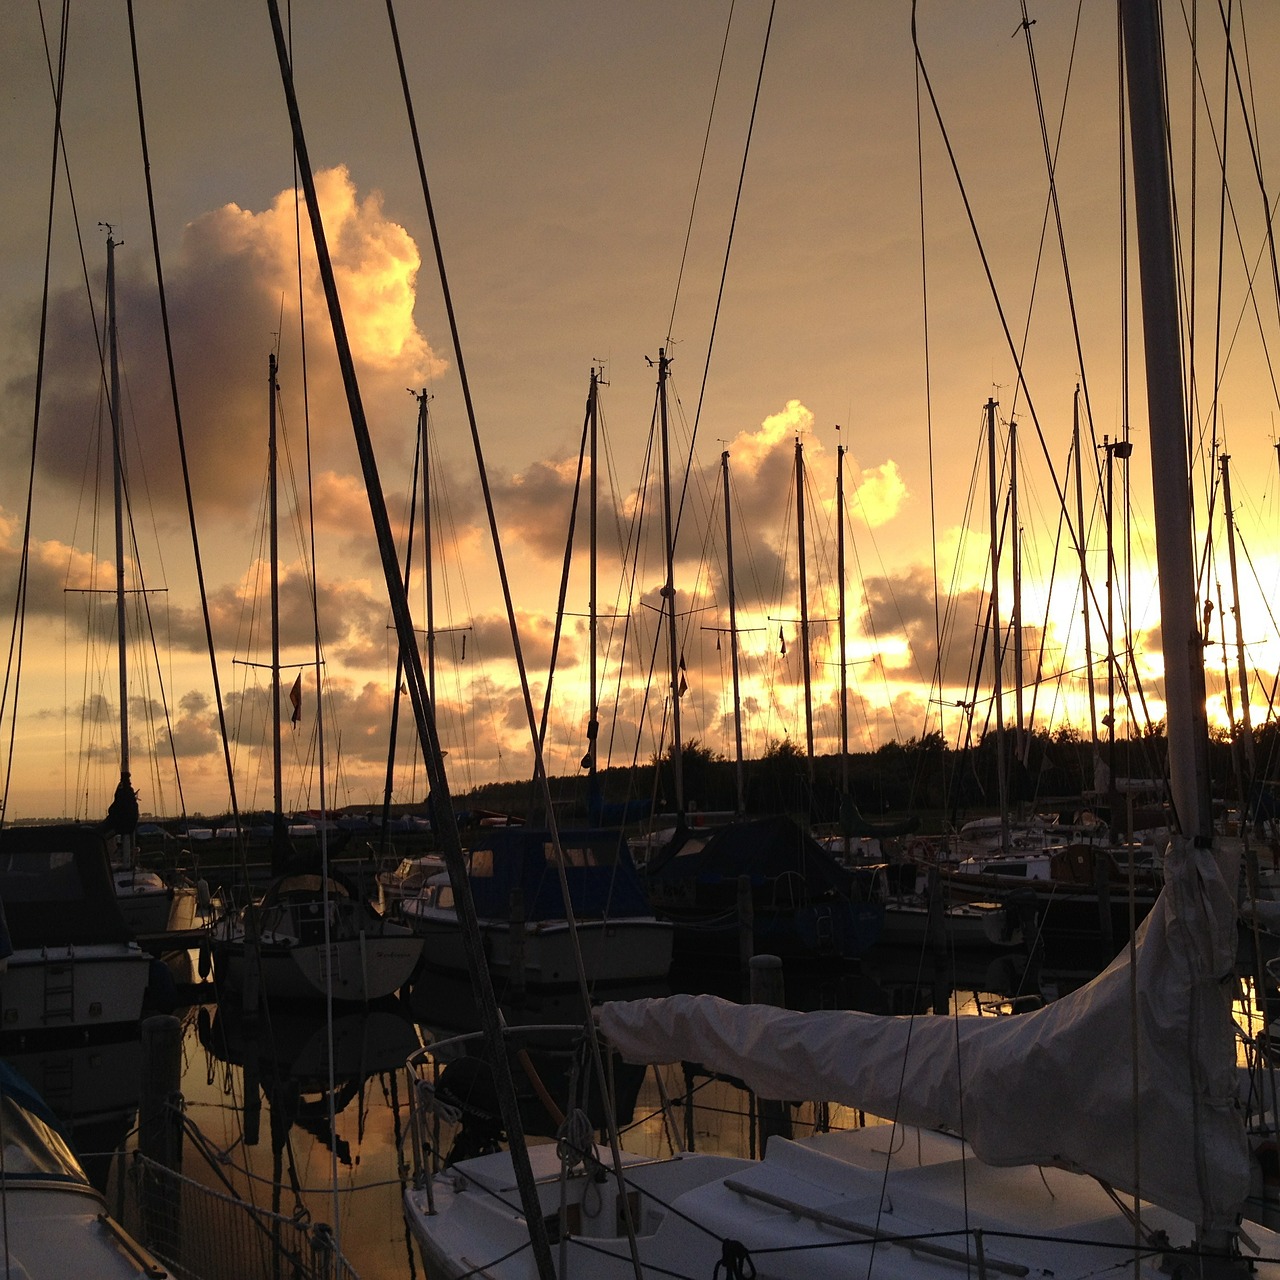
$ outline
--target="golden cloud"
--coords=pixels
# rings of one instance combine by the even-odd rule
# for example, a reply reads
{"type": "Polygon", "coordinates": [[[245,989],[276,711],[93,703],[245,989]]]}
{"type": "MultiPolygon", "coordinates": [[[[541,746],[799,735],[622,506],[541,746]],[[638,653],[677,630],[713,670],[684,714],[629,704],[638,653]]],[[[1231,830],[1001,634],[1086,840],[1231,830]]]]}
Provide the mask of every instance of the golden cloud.
{"type": "Polygon", "coordinates": [[[814,424],[814,414],[797,399],[788,400],[784,409],[765,418],[759,428],[742,432],[731,442],[729,449],[734,461],[735,476],[744,471],[750,475],[755,475],[764,461],[770,457],[782,444],[793,440],[797,435],[812,436],[814,424]]]}
{"type": "Polygon", "coordinates": [[[855,501],[852,508],[872,528],[880,527],[897,515],[909,494],[896,463],[889,460],[879,466],[863,470],[855,489],[855,501]]]}

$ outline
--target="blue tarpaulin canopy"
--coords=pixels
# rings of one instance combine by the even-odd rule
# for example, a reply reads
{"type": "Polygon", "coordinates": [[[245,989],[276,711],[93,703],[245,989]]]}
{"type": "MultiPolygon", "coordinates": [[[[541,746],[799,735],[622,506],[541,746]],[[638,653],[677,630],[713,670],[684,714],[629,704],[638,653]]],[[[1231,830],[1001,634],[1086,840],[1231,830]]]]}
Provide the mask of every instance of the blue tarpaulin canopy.
{"type": "MultiPolygon", "coordinates": [[[[522,890],[525,920],[563,919],[566,914],[549,831],[521,827],[492,829],[471,855],[469,878],[478,916],[509,918],[512,890],[522,890]]],[[[559,832],[574,915],[579,918],[635,916],[651,914],[644,888],[621,835],[617,830],[585,829],[559,832]]]]}

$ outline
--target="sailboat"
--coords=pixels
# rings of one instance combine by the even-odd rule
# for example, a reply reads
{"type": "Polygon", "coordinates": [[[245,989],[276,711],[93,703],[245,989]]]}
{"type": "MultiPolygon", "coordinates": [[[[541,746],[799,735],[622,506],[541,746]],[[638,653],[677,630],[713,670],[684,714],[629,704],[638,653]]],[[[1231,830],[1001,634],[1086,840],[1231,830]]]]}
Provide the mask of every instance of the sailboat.
{"type": "MultiPolygon", "coordinates": [[[[658,919],[651,910],[641,880],[619,832],[602,828],[559,832],[575,926],[571,930],[560,885],[551,860],[554,854],[549,832],[526,826],[489,830],[470,854],[469,879],[489,968],[494,977],[539,987],[571,986],[576,982],[575,948],[580,948],[585,968],[594,984],[655,982],[665,978],[671,966],[674,928],[669,920],[658,919]]],[[[402,899],[400,917],[422,936],[424,965],[465,975],[467,967],[460,922],[447,872],[431,876],[419,895],[402,899]]]]}
{"type": "Polygon", "coordinates": [[[154,870],[139,865],[136,835],[139,819],[138,796],[132,785],[130,752],[126,620],[124,512],[125,504],[124,450],[121,428],[121,397],[115,281],[115,240],[109,230],[107,241],[107,327],[109,366],[109,404],[113,469],[116,648],[118,681],[120,776],[102,828],[105,835],[116,843],[111,858],[113,887],[126,922],[134,935],[154,935],[172,928],[190,927],[194,920],[196,890],[194,885],[171,886],[154,870]]]}
{"type": "Polygon", "coordinates": [[[274,804],[272,861],[276,876],[260,901],[226,913],[212,926],[212,952],[217,978],[231,989],[254,998],[259,975],[267,999],[300,1000],[331,998],[341,1001],[365,1002],[393,994],[407,982],[420,956],[421,942],[409,929],[378,914],[347,879],[314,855],[290,856],[283,806],[278,566],[277,551],[276,417],[277,367],[274,352],[269,358],[269,513],[271,544],[272,700],[274,804]]]}
{"type": "MultiPolygon", "coordinates": [[[[1260,1227],[1239,1228],[1252,1173],[1237,1089],[1232,1002],[1239,850],[1213,834],[1210,808],[1203,654],[1195,603],[1179,322],[1157,3],[1127,0],[1121,10],[1137,205],[1172,791],[1179,823],[1165,854],[1166,885],[1134,944],[1090,984],[1033,1013],[1007,1018],[900,1018],[844,1012],[804,1014],[698,996],[603,1004],[596,1025],[629,1062],[693,1061],[741,1080],[762,1099],[824,1098],[876,1113],[892,1122],[798,1141],[773,1136],[758,1163],[699,1153],[602,1165],[586,1142],[536,1150],[543,1221],[559,1235],[559,1275],[849,1276],[1280,1275],[1280,1235],[1260,1227]]],[[[456,1164],[436,1179],[423,1176],[405,1195],[406,1215],[432,1275],[533,1276],[529,1225],[513,1202],[509,1159],[499,1152],[456,1164]]]]}
{"type": "MultiPolygon", "coordinates": [[[[844,866],[791,818],[781,815],[748,820],[743,816],[740,709],[737,681],[737,627],[732,565],[732,533],[728,518],[728,451],[721,454],[726,513],[726,535],[738,788],[737,820],[705,831],[690,831],[681,826],[667,845],[648,859],[645,870],[654,910],[674,923],[676,961],[737,960],[744,937],[749,930],[754,950],[803,961],[851,960],[863,954],[878,941],[884,922],[884,904],[876,899],[873,876],[844,866]],[[744,918],[748,898],[751,918],[749,928],[744,918]]],[[[808,591],[805,544],[803,448],[797,438],[795,452],[801,642],[805,695],[806,757],[810,787],[814,769],[812,687],[809,654],[808,591]]]]}

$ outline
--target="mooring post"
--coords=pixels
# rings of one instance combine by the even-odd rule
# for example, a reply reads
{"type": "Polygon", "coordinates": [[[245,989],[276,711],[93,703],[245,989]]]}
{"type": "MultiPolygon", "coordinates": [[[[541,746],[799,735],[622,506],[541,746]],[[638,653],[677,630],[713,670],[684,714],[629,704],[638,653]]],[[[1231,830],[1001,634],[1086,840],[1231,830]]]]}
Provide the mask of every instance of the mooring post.
{"type": "MultiPolygon", "coordinates": [[[[780,958],[772,955],[757,955],[750,959],[750,979],[751,1003],[785,1008],[784,974],[780,958]]],[[[771,1136],[792,1137],[791,1115],[786,1101],[759,1099],[760,1151],[763,1156],[771,1136]]]]}
{"type": "MultiPolygon", "coordinates": [[[[152,1162],[175,1172],[181,1171],[182,1143],[182,1117],[181,1110],[182,1022],[173,1015],[155,1015],[144,1020],[141,1027],[141,1056],[138,1151],[152,1162]]],[[[180,1240],[180,1201],[157,1173],[147,1169],[141,1183],[142,1210],[148,1242],[169,1257],[180,1240]]]]}

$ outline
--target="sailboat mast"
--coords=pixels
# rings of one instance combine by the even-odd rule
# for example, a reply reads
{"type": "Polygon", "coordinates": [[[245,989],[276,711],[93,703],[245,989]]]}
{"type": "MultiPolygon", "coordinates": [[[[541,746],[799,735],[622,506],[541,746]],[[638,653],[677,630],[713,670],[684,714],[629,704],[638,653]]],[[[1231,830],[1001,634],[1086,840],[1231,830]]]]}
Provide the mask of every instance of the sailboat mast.
{"type": "Polygon", "coordinates": [[[594,804],[594,783],[598,762],[597,750],[599,725],[598,702],[598,596],[598,372],[593,366],[590,376],[588,400],[589,440],[591,482],[589,502],[589,720],[587,729],[588,747],[589,794],[594,804]]]}
{"type": "Polygon", "coordinates": [[[1244,742],[1245,758],[1251,778],[1255,766],[1254,747],[1249,702],[1249,682],[1245,654],[1240,604],[1234,519],[1230,482],[1230,455],[1223,454],[1220,459],[1223,484],[1223,493],[1228,545],[1229,564],[1234,607],[1236,652],[1241,705],[1241,732],[1244,742]]]}
{"type": "Polygon", "coordinates": [[[1001,824],[1001,851],[1009,849],[1009,820],[1006,778],[1002,690],[1002,663],[1003,651],[999,597],[999,538],[996,448],[996,402],[990,397],[986,405],[989,465],[990,546],[991,572],[990,629],[992,652],[994,707],[996,726],[996,768],[1001,824]]]}
{"type": "Polygon", "coordinates": [[[1079,559],[1085,653],[1085,665],[1092,746],[1096,757],[1098,746],[1098,728],[1095,687],[1094,682],[1090,598],[1090,582],[1087,561],[1083,491],[1083,455],[1081,445],[1079,409],[1081,392],[1077,384],[1073,402],[1073,445],[1076,463],[1076,506],[1079,559]]]}
{"type": "Polygon", "coordinates": [[[805,706],[806,753],[810,785],[814,779],[814,743],[810,654],[806,546],[805,537],[804,476],[803,451],[802,442],[797,438],[795,452],[795,464],[797,503],[798,563],[799,570],[802,665],[805,706]]]}
{"type": "MultiPolygon", "coordinates": [[[[123,441],[121,428],[118,338],[115,286],[115,241],[110,233],[107,240],[107,319],[110,372],[110,413],[112,436],[117,647],[120,749],[120,779],[118,795],[131,788],[128,700],[125,582],[123,441]]],[[[122,859],[128,864],[132,861],[131,847],[133,835],[132,831],[120,834],[122,859]]]]}
{"type": "Polygon", "coordinates": [[[429,415],[427,390],[423,388],[419,398],[419,426],[422,463],[422,487],[424,550],[424,576],[428,696],[432,706],[436,706],[436,663],[435,656],[436,634],[434,622],[433,529],[431,501],[431,469],[429,439],[429,415]]]}
{"type": "Polygon", "coordinates": [[[272,352],[269,356],[269,379],[268,450],[269,456],[268,503],[270,579],[271,651],[271,687],[273,770],[273,872],[279,872],[284,856],[285,834],[284,830],[282,766],[279,600],[278,531],[277,396],[277,359],[272,352]]]}
{"type": "Polygon", "coordinates": [[[667,613],[667,621],[672,721],[672,754],[677,820],[683,820],[685,810],[680,711],[679,658],[676,618],[676,598],[674,582],[674,531],[672,513],[668,407],[666,386],[670,364],[664,347],[659,350],[658,396],[660,419],[660,436],[663,478],[664,524],[666,577],[662,593],[667,613]]]}
{"type": "MultiPolygon", "coordinates": [[[[378,852],[385,857],[387,848],[397,749],[399,711],[404,669],[403,655],[398,652],[392,697],[387,759],[378,852]]],[[[417,489],[420,468],[424,465],[425,445],[425,406],[427,392],[424,387],[420,393],[409,390],[418,402],[416,425],[417,444],[410,490],[410,503],[403,574],[403,585],[407,596],[409,590],[417,508],[417,489]]]]}
{"type": "Polygon", "coordinates": [[[724,450],[721,455],[725,519],[726,567],[729,609],[729,626],[735,738],[735,757],[736,813],[741,817],[745,812],[745,796],[739,662],[737,638],[736,594],[734,573],[729,473],[729,450],[724,450]]]}
{"type": "Polygon", "coordinates": [[[841,444],[837,448],[837,478],[836,501],[837,532],[838,621],[840,698],[839,711],[840,733],[842,820],[849,789],[848,728],[848,691],[846,637],[846,563],[844,501],[844,459],[847,448],[841,444]]]}
{"type": "Polygon", "coordinates": [[[1164,104],[1158,14],[1150,0],[1128,0],[1121,8],[1129,101],[1147,385],[1160,598],[1171,788],[1179,829],[1188,838],[1212,839],[1212,818],[1203,645],[1196,605],[1185,409],[1181,368],[1182,346],[1164,104]]]}
{"type": "Polygon", "coordinates": [[[1016,420],[1011,417],[1009,424],[1010,493],[1010,540],[1013,592],[1011,615],[1014,661],[1016,740],[1015,750],[1019,759],[1025,761],[1024,754],[1028,748],[1024,710],[1024,682],[1022,616],[1021,543],[1018,503],[1018,456],[1016,420]]]}
{"type": "Polygon", "coordinates": [[[1109,822],[1113,832],[1117,831],[1116,822],[1119,801],[1116,789],[1115,732],[1115,692],[1118,657],[1116,651],[1114,631],[1114,584],[1115,568],[1113,511],[1114,505],[1114,460],[1118,457],[1126,460],[1133,453],[1130,442],[1120,440],[1112,442],[1104,435],[1103,447],[1106,460],[1105,486],[1106,548],[1107,572],[1107,658],[1108,664],[1107,687],[1107,714],[1105,720],[1108,730],[1108,798],[1109,822]]]}

